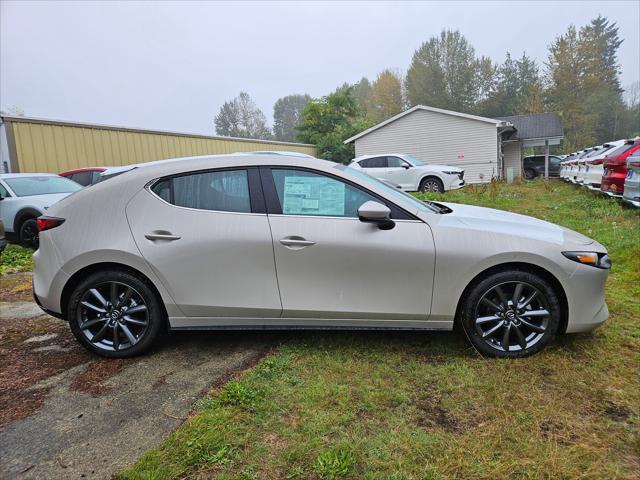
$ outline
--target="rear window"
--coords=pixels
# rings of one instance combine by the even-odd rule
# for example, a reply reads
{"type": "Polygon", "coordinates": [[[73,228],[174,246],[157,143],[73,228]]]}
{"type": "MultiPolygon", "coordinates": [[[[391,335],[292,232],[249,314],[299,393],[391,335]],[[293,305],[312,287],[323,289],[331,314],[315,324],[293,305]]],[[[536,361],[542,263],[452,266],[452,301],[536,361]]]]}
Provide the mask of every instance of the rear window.
{"type": "Polygon", "coordinates": [[[57,176],[34,176],[32,177],[18,177],[5,179],[5,181],[18,197],[38,195],[65,193],[71,193],[79,190],[83,187],[75,182],[66,178],[57,176]]]}
{"type": "Polygon", "coordinates": [[[359,163],[362,168],[387,168],[387,157],[374,157],[376,158],[371,158],[360,161],[359,163]]]}
{"type": "Polygon", "coordinates": [[[154,193],[167,202],[177,206],[195,209],[245,213],[251,213],[251,208],[248,181],[248,175],[246,170],[235,169],[226,171],[214,171],[180,175],[158,181],[151,189],[154,193]]]}
{"type": "Polygon", "coordinates": [[[605,158],[610,159],[618,156],[626,152],[638,144],[635,142],[631,144],[625,144],[621,146],[614,150],[605,157],[605,158]]]}

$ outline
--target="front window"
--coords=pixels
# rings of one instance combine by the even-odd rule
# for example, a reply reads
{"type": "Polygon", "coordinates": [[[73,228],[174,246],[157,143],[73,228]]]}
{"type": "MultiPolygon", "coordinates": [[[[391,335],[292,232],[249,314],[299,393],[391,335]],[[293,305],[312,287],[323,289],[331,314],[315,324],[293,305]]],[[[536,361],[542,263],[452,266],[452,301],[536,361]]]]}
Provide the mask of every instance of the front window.
{"type": "Polygon", "coordinates": [[[50,194],[71,193],[80,190],[82,186],[69,179],[57,176],[30,176],[28,177],[17,177],[4,179],[5,181],[18,197],[50,194]]]}
{"type": "Polygon", "coordinates": [[[439,213],[439,210],[419,200],[413,196],[399,189],[391,187],[383,182],[367,174],[352,168],[339,164],[334,167],[351,176],[360,183],[364,184],[365,188],[368,185],[374,186],[383,189],[385,192],[385,196],[391,200],[399,200],[407,202],[420,211],[432,213],[439,213]]]}
{"type": "Polygon", "coordinates": [[[299,215],[343,217],[358,218],[358,208],[368,201],[378,201],[378,199],[359,189],[334,178],[302,170],[272,169],[272,174],[281,208],[282,214],[299,215]]]}

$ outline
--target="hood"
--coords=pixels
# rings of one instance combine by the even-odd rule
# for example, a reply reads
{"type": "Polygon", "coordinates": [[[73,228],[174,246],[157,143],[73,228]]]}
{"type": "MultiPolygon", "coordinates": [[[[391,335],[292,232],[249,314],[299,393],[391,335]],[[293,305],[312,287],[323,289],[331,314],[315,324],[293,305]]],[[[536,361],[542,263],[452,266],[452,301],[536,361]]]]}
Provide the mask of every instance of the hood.
{"type": "Polygon", "coordinates": [[[26,200],[35,206],[39,206],[44,209],[67,197],[75,192],[69,193],[46,194],[42,195],[35,195],[28,197],[18,197],[26,200]]]}
{"type": "Polygon", "coordinates": [[[592,245],[593,240],[579,233],[552,223],[527,216],[495,209],[460,204],[440,202],[450,208],[452,212],[444,216],[454,219],[475,230],[489,231],[500,234],[525,237],[549,242],[560,245],[568,242],[580,245],[592,245]]]}

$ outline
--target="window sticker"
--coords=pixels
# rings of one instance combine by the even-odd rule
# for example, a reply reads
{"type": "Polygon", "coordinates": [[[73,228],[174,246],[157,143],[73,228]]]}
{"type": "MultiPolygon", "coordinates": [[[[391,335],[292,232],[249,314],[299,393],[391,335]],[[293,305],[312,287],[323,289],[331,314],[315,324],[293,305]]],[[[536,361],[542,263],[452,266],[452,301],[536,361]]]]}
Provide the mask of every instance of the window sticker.
{"type": "Polygon", "coordinates": [[[345,208],[345,184],[326,177],[294,176],[285,176],[284,189],[283,214],[292,214],[321,215],[332,216],[344,216],[345,208]]]}

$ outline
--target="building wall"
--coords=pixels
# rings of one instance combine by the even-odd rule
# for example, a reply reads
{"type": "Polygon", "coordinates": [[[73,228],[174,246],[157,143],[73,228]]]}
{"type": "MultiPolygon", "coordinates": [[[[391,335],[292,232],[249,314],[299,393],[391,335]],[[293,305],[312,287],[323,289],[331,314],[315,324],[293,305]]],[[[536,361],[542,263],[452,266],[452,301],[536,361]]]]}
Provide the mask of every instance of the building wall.
{"type": "Polygon", "coordinates": [[[391,153],[405,153],[430,163],[458,166],[465,169],[465,180],[469,183],[489,182],[491,178],[499,176],[497,161],[498,157],[498,144],[497,129],[494,124],[425,110],[417,110],[356,140],[355,145],[356,155],[391,153]]]}
{"type": "Polygon", "coordinates": [[[507,179],[507,169],[512,167],[514,178],[520,178],[522,175],[522,147],[521,142],[511,142],[509,143],[504,143],[502,148],[504,157],[504,178],[507,179]]]}
{"type": "Polygon", "coordinates": [[[192,135],[168,132],[160,132],[94,125],[88,125],[33,119],[12,117],[3,119],[7,132],[11,172],[43,172],[58,173],[68,170],[91,166],[117,166],[163,159],[211,154],[218,154],[262,150],[294,151],[316,156],[318,151],[313,145],[293,143],[262,141],[192,135]]]}

